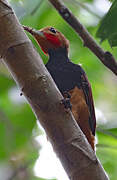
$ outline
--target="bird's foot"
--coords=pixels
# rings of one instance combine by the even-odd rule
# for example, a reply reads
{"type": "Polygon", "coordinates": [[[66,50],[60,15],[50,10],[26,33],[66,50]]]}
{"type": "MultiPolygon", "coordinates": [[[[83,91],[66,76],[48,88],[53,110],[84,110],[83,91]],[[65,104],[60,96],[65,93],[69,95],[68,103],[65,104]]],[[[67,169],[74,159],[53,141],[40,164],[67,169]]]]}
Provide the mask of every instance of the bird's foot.
{"type": "Polygon", "coordinates": [[[64,91],[63,94],[64,98],[66,98],[70,99],[71,97],[70,93],[66,91],[64,91]]]}
{"type": "Polygon", "coordinates": [[[64,106],[64,108],[65,108],[67,112],[72,109],[72,105],[70,101],[71,96],[70,95],[66,90],[63,94],[64,98],[64,99],[61,100],[61,102],[64,106]]]}

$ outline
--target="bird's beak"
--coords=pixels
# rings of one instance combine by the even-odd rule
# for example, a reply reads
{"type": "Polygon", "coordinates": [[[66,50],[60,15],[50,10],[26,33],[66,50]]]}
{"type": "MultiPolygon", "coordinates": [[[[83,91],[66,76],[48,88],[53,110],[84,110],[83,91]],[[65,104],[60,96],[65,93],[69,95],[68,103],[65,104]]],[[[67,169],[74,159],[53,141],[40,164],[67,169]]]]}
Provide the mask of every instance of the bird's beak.
{"type": "Polygon", "coordinates": [[[36,30],[32,28],[25,26],[23,26],[24,30],[26,30],[28,32],[36,39],[37,43],[38,43],[45,54],[48,54],[48,45],[47,47],[45,41],[46,43],[46,38],[44,34],[43,30],[36,30]]]}
{"type": "Polygon", "coordinates": [[[25,30],[30,33],[36,38],[36,37],[40,38],[38,37],[43,38],[45,37],[43,32],[40,30],[36,30],[32,28],[25,26],[23,26],[24,30],[25,30]]]}
{"type": "Polygon", "coordinates": [[[35,36],[36,36],[44,38],[45,37],[43,32],[38,30],[33,30],[32,35],[35,36]]]}

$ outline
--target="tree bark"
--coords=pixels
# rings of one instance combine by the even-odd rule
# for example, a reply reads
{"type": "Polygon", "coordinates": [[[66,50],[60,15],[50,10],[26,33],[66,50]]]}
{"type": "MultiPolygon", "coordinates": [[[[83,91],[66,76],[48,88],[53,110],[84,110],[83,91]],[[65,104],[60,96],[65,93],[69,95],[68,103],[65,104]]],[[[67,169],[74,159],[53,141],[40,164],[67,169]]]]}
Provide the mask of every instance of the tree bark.
{"type": "Polygon", "coordinates": [[[73,180],[108,180],[108,178],[94,152],[88,143],[85,137],[75,121],[71,112],[66,112],[62,104],[60,103],[63,98],[55,84],[50,75],[46,69],[39,55],[33,47],[32,44],[26,35],[22,27],[19,23],[11,8],[8,4],[6,0],[0,0],[0,55],[4,62],[8,68],[17,84],[27,99],[33,110],[36,116],[44,128],[55,151],[67,173],[70,179],[73,180]]]}

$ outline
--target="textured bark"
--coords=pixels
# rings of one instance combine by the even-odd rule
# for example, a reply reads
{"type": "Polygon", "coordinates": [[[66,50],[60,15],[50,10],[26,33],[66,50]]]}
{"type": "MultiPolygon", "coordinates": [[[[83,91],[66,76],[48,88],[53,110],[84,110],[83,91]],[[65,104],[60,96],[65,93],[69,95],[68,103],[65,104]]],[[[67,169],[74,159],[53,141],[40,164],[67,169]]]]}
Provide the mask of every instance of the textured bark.
{"type": "Polygon", "coordinates": [[[27,99],[33,110],[35,114],[44,128],[57,155],[60,159],[70,179],[75,180],[95,180],[108,180],[108,178],[96,156],[74,119],[71,112],[66,112],[62,104],[60,103],[62,98],[63,98],[52,79],[50,75],[47,71],[40,57],[33,47],[30,41],[26,35],[22,27],[19,23],[11,8],[9,6],[5,0],[0,0],[0,55],[4,62],[7,66],[17,84],[27,99]]]}
{"type": "Polygon", "coordinates": [[[104,51],[96,42],[89,33],[86,29],[80,22],[72,13],[62,2],[61,0],[48,0],[56,9],[63,18],[76,32],[81,38],[83,40],[84,46],[88,47],[99,59],[104,65],[108,68],[116,75],[117,75],[117,63],[115,59],[111,53],[107,51],[104,51]]]}

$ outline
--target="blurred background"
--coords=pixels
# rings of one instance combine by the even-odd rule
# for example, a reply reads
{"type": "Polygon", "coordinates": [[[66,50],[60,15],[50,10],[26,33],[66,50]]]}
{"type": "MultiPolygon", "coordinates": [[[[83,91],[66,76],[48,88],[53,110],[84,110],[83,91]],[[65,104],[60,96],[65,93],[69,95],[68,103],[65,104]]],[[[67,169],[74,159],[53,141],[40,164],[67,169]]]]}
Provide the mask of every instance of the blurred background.
{"type": "MultiPolygon", "coordinates": [[[[26,100],[23,96],[20,96],[20,91],[6,68],[0,60],[0,179],[3,180],[69,180],[63,169],[50,144],[47,139],[42,127],[36,119],[31,109],[26,100]]],[[[86,72],[89,80],[91,82],[95,105],[97,121],[96,142],[96,153],[111,180],[117,180],[117,77],[101,63],[93,53],[84,46],[80,38],[76,34],[58,14],[54,8],[49,4],[47,0],[9,0],[9,2],[12,6],[21,24],[29,26],[38,29],[47,26],[52,26],[62,32],[70,42],[70,52],[69,54],[70,58],[74,63],[82,65],[86,72]]],[[[63,0],[66,5],[87,29],[98,43],[100,43],[100,39],[96,37],[96,33],[100,26],[100,22],[111,7],[112,1],[106,0],[63,0]]],[[[104,50],[109,51],[117,58],[117,48],[115,47],[111,48],[107,39],[101,45],[104,50]]],[[[44,55],[32,37],[28,34],[34,45],[46,64],[48,57],[44,55]]]]}

